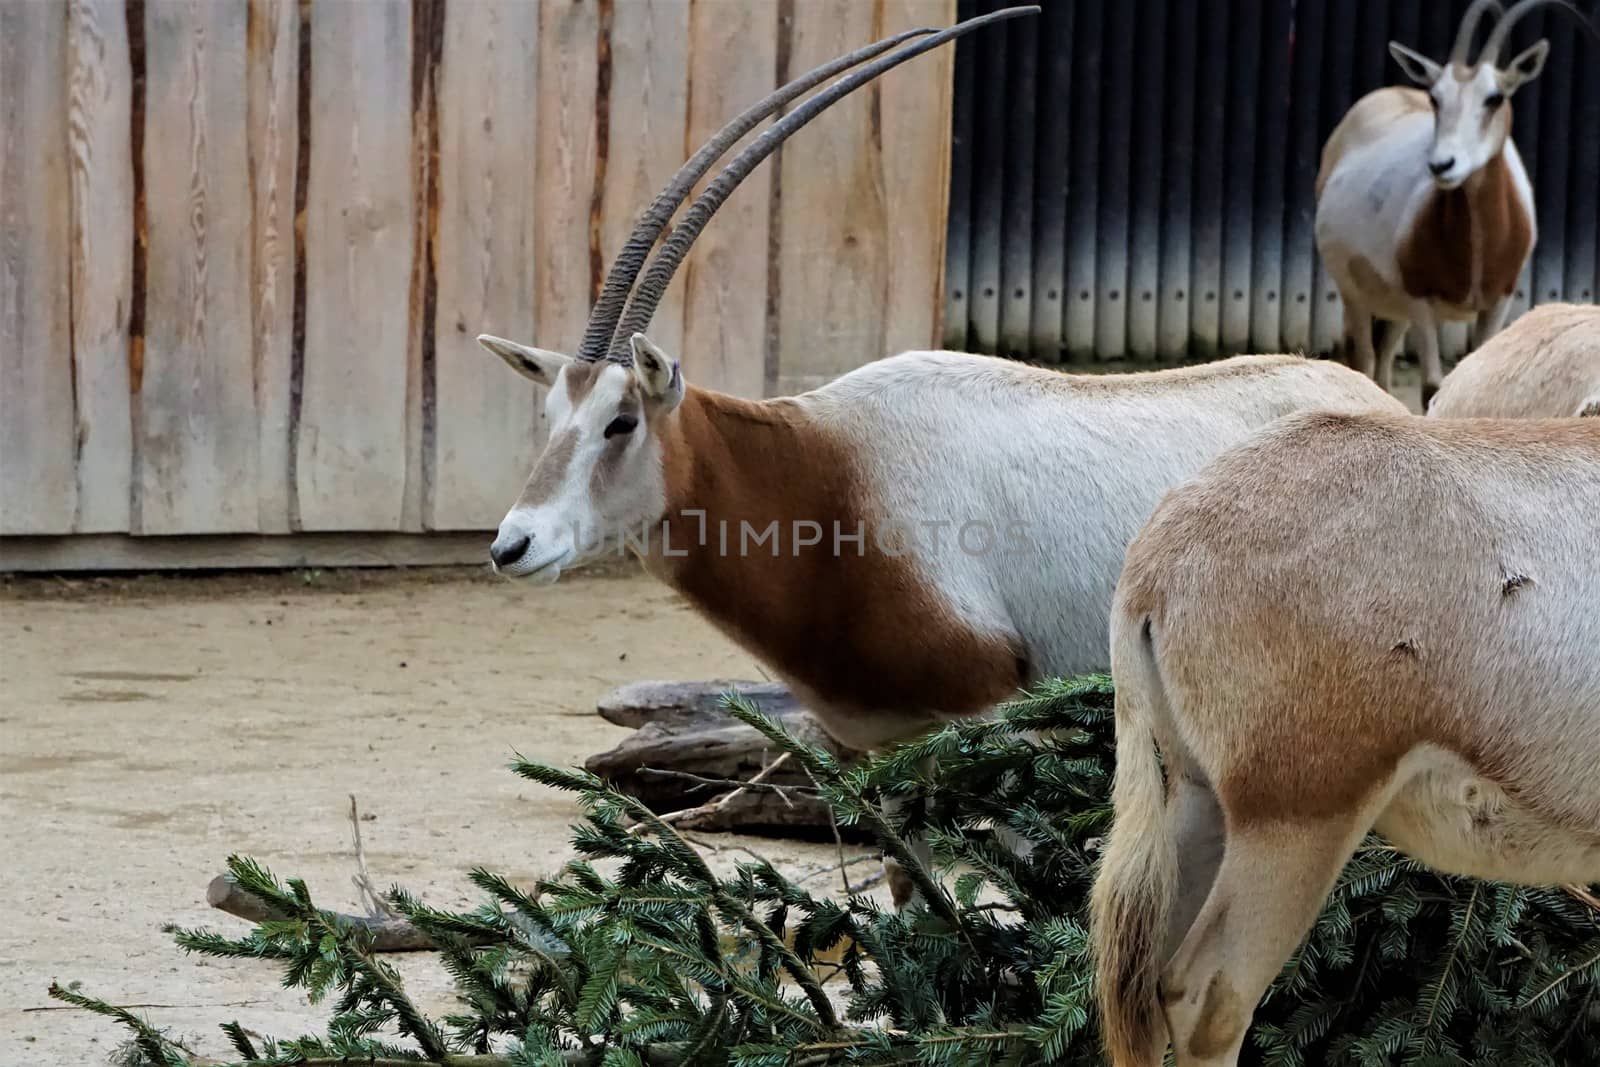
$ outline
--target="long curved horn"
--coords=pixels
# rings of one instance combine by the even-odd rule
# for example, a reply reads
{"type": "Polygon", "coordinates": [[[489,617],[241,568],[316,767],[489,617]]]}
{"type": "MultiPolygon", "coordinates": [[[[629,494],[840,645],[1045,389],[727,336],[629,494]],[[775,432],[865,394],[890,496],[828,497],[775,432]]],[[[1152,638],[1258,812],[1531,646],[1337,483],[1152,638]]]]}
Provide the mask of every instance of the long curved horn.
{"type": "Polygon", "coordinates": [[[1502,16],[1504,9],[1498,0],[1474,0],[1464,15],[1459,27],[1449,59],[1450,64],[1463,67],[1471,66],[1470,50],[1480,21],[1485,13],[1492,10],[1497,20],[1502,16]]]}
{"type": "Polygon", "coordinates": [[[674,274],[710,217],[753,170],[791,135],[832,104],[896,66],[970,32],[1002,20],[1039,13],[1039,6],[1004,8],[979,17],[969,19],[873,61],[811,97],[752,141],[719,173],[683,215],[652,262],[634,292],[613,335],[606,359],[626,365],[633,362],[629,340],[634,333],[644,331],[674,274]]]}
{"type": "Polygon", "coordinates": [[[577,356],[579,360],[594,361],[603,356],[633,284],[662,230],[699,179],[738,141],[764,119],[825,80],[893,48],[910,39],[935,33],[935,27],[914,28],[846,54],[783,85],[739,114],[705,143],[678,171],[638,219],[627,241],[614,259],[601,292],[593,306],[577,356]]]}
{"type": "Polygon", "coordinates": [[[1505,13],[1496,24],[1479,55],[1480,61],[1489,61],[1498,67],[1503,58],[1502,52],[1509,43],[1511,31],[1521,18],[1542,6],[1554,6],[1567,12],[1579,20],[1596,40],[1600,42],[1600,32],[1590,21],[1589,16],[1565,0],[1522,0],[1505,13]]]}

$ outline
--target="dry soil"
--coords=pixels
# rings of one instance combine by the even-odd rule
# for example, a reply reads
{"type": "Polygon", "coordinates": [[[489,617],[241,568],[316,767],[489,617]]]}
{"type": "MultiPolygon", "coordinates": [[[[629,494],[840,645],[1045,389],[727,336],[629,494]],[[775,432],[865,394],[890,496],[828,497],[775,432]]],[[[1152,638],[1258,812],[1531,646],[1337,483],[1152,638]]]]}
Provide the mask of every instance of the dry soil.
{"type": "MultiPolygon", "coordinates": [[[[44,993],[51,979],[82,982],[84,991],[137,1009],[213,1056],[228,1052],[215,1023],[238,1018],[249,1029],[282,1035],[318,1030],[325,1013],[279,985],[271,964],[186,957],[160,929],[168,923],[243,932],[246,924],[206,907],[203,890],[231,852],[251,854],[283,876],[303,876],[319,904],[356,910],[348,796],[357,796],[369,868],[379,886],[399,883],[444,906],[477,899],[463,872],[478,864],[530,883],[563,863],[574,803],[504,769],[513,752],[565,765],[612,746],[625,733],[594,715],[595,698],[615,684],[646,678],[761,678],[759,667],[660,586],[629,568],[620,573],[570,576],[554,587],[515,586],[480,571],[341,572],[81,580],[34,578],[0,581],[0,967],[0,1067],[102,1063],[123,1035],[104,1021],[60,1008],[44,993]]],[[[726,846],[750,844],[778,863],[821,871],[834,855],[832,847],[720,837],[719,865],[739,857],[726,846]]],[[[448,982],[429,957],[394,957],[422,1004],[436,1011],[449,1003],[448,982]]]]}

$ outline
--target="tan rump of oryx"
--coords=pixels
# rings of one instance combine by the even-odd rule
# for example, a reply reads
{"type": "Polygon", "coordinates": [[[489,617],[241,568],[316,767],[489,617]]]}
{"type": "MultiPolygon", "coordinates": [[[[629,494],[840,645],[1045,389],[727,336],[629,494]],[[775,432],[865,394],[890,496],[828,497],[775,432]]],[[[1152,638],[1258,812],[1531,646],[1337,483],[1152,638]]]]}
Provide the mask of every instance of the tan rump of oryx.
{"type": "Polygon", "coordinates": [[[1462,418],[1544,418],[1596,414],[1591,408],[1600,398],[1600,305],[1544,304],[1527,313],[1457,365],[1444,381],[1428,410],[1429,415],[1462,418]]]}
{"type": "Polygon", "coordinates": [[[1487,420],[1311,413],[1283,418],[1170,493],[1129,548],[1110,622],[1117,728],[1115,818],[1092,897],[1093,930],[1104,1034],[1114,1067],[1156,1067],[1169,1040],[1179,1067],[1235,1065],[1256,1003],[1314,920],[1336,878],[1366,832],[1375,828],[1403,852],[1438,869],[1472,877],[1542,885],[1600,882],[1600,566],[1600,422],[1591,419],[1487,420]]]}

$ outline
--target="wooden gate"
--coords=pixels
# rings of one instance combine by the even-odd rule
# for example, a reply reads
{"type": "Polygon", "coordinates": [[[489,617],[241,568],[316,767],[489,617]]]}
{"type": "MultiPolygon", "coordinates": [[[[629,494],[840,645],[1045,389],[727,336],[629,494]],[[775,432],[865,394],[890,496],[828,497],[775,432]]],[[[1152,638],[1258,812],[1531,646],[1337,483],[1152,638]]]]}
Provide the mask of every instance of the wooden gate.
{"type": "MultiPolygon", "coordinates": [[[[349,539],[263,538],[259,534],[389,534],[375,559],[436,559],[458,553],[393,534],[492,529],[516,494],[543,437],[541,397],[473,344],[480,331],[573,350],[604,267],[647,200],[701,140],[754,98],[797,71],[903,27],[952,21],[950,0],[0,0],[0,535],[0,568],[366,560],[349,539]],[[254,535],[203,545],[189,535],[254,535]]],[[[750,396],[805,388],[886,353],[935,342],[940,316],[952,53],[947,49],[914,61],[829,111],[731,199],[699,243],[651,328],[695,383],[750,396]]]]}

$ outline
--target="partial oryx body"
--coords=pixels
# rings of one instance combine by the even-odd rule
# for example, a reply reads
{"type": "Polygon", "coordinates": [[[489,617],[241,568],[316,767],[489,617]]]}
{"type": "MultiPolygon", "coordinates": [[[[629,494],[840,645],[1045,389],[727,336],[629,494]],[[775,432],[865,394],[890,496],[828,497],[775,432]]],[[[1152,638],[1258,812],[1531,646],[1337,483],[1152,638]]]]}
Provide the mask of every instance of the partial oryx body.
{"type": "Polygon", "coordinates": [[[1249,356],[1188,368],[1132,375],[1070,376],[989,357],[945,352],[913,352],[869,364],[810,394],[756,403],[670,382],[672,365],[641,340],[634,365],[567,363],[551,379],[551,443],[495,542],[503,573],[551,576],[572,561],[617,548],[624,532],[650,569],[790,684],[841,742],[864,750],[919,732],[943,718],[981,712],[1037,679],[1106,668],[1110,602],[1126,545],[1168,488],[1196,472],[1212,457],[1282,415],[1301,410],[1404,410],[1369,381],[1338,364],[1289,356],[1249,356]],[[606,427],[629,417],[638,421],[630,433],[605,436],[606,427]],[[529,544],[512,560],[501,546],[529,544]]]}
{"type": "Polygon", "coordinates": [[[1473,321],[1472,345],[1479,345],[1503,327],[1519,276],[1537,240],[1533,191],[1511,135],[1513,93],[1540,73],[1550,45],[1542,40],[1501,66],[1512,25],[1527,11],[1551,0],[1525,0],[1498,20],[1476,61],[1468,59],[1478,21],[1487,10],[1500,11],[1494,0],[1477,0],[1464,17],[1449,61],[1442,66],[1393,41],[1389,49],[1406,74],[1425,89],[1390,87],[1366,95],[1352,107],[1326,143],[1317,182],[1317,247],[1344,300],[1346,341],[1353,346],[1355,366],[1389,388],[1393,358],[1409,327],[1415,329],[1424,376],[1424,406],[1443,379],[1437,327],[1445,321],[1473,321]],[[1372,321],[1386,323],[1377,349],[1373,348],[1372,321]]]}
{"type": "Polygon", "coordinates": [[[1528,312],[1477,351],[1462,360],[1447,377],[1429,408],[1429,415],[1463,418],[1547,418],[1581,415],[1600,416],[1600,305],[1544,304],[1528,312]]]}
{"type": "Polygon", "coordinates": [[[1208,366],[1129,376],[1071,377],[986,357],[921,351],[871,364],[803,397],[756,402],[699,390],[640,332],[698,229],[756,162],[846,86],[965,29],[1027,10],[1005,9],[890,53],[802,104],[741,152],[688,210],[624,308],[620,305],[660,227],[706,165],[704,148],[656,201],[614,266],[576,359],[489,337],[479,339],[517,370],[547,385],[550,438],[521,498],[502,523],[490,554],[501,573],[553,578],[565,567],[631,539],[649,567],[809,699],[826,728],[852,747],[868,748],[914,733],[940,718],[983,711],[1035,678],[1107,665],[1107,614],[1124,547],[1166,488],[1200,468],[1212,456],[1283,414],[1309,408],[1401,410],[1396,402],[1348,368],[1285,356],[1245,357],[1208,366]]]}
{"type": "Polygon", "coordinates": [[[1115,1067],[1155,1067],[1170,1036],[1179,1066],[1235,1064],[1255,1004],[1307,931],[1342,867],[1370,828],[1422,862],[1462,875],[1533,884],[1600,881],[1600,580],[1600,424],[1590,420],[1477,420],[1309,414],[1289,417],[1223,457],[1168,496],[1130,547],[1111,619],[1118,729],[1115,817],[1094,895],[1094,928],[1105,1033],[1115,1067]]]}

